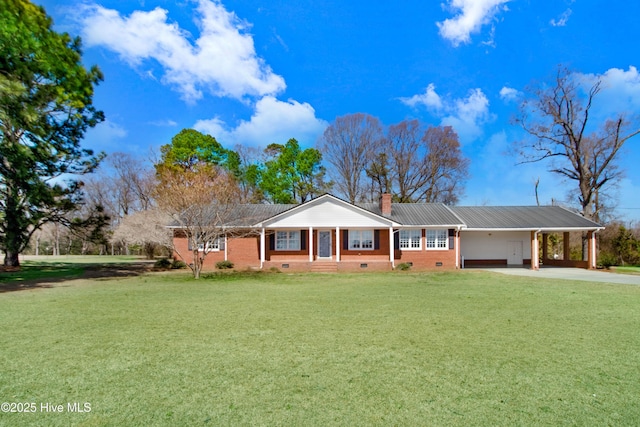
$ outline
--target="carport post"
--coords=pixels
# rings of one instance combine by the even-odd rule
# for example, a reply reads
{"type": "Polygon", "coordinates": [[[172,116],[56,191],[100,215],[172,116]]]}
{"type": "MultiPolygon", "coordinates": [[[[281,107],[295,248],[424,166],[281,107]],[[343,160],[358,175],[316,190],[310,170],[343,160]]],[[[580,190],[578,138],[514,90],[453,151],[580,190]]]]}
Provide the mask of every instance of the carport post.
{"type": "Polygon", "coordinates": [[[597,230],[595,231],[589,231],[588,234],[588,269],[596,269],[596,239],[595,235],[597,230]]]}
{"type": "Polygon", "coordinates": [[[531,231],[531,270],[539,270],[540,266],[539,261],[539,249],[538,234],[542,231],[540,230],[535,231],[531,231]]]}

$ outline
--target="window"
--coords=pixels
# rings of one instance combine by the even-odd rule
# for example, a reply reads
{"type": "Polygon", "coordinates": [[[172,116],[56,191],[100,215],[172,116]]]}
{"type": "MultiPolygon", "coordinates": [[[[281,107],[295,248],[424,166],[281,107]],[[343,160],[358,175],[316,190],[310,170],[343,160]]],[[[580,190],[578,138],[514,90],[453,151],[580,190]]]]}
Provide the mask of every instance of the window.
{"type": "Polygon", "coordinates": [[[427,230],[426,235],[426,249],[447,249],[448,245],[448,232],[445,228],[445,230],[427,230]]]}
{"type": "MultiPolygon", "coordinates": [[[[204,239],[202,233],[198,233],[195,240],[203,243],[197,243],[198,251],[204,251],[206,246],[207,252],[215,251],[219,251],[224,248],[224,237],[222,236],[206,242],[207,243],[201,241],[204,239]]],[[[188,240],[188,250],[192,251],[192,240],[190,237],[188,240]]]]}
{"type": "Polygon", "coordinates": [[[422,233],[421,229],[404,229],[399,231],[399,245],[400,249],[421,249],[421,241],[422,233]]]}
{"type": "Polygon", "coordinates": [[[277,231],[276,235],[275,250],[300,250],[300,231],[277,231]]]}
{"type": "MultiPolygon", "coordinates": [[[[206,244],[206,248],[207,252],[216,251],[220,251],[221,245],[222,240],[223,242],[223,237],[218,237],[220,238],[217,238],[212,241],[208,241],[206,244]]],[[[205,247],[205,243],[199,243],[198,245],[198,249],[199,251],[203,251],[205,247]]]]}
{"type": "Polygon", "coordinates": [[[349,230],[349,250],[374,250],[374,234],[373,230],[349,230]]]}

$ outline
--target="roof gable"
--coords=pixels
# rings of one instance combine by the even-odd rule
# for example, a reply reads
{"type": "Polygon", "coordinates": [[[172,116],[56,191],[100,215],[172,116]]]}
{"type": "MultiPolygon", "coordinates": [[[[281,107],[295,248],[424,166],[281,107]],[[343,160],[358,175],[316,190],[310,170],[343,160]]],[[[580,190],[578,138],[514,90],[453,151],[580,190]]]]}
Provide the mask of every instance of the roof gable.
{"type": "Polygon", "coordinates": [[[316,228],[321,227],[386,227],[397,225],[393,220],[387,218],[328,194],[326,194],[317,198],[288,210],[256,224],[257,226],[287,228],[285,227],[299,228],[312,226],[316,228]]]}

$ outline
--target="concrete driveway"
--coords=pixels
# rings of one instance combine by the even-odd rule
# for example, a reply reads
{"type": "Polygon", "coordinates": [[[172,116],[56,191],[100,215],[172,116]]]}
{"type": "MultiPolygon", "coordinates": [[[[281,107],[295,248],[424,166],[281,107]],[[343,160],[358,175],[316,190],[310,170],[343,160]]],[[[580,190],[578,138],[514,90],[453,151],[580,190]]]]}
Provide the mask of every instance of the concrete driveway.
{"type": "Polygon", "coordinates": [[[590,270],[575,268],[553,267],[543,267],[536,271],[526,268],[483,268],[483,270],[504,274],[513,275],[554,279],[574,280],[618,284],[640,285],[640,276],[636,275],[632,275],[620,274],[597,270],[590,270]]]}

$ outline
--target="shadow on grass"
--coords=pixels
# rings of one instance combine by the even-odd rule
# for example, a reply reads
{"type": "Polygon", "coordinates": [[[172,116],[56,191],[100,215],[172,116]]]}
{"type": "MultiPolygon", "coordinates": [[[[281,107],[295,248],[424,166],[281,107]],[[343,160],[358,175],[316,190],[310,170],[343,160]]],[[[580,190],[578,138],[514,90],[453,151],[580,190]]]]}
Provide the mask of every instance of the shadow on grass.
{"type": "Polygon", "coordinates": [[[137,261],[129,263],[107,264],[59,263],[42,265],[32,264],[23,265],[18,271],[6,271],[0,270],[0,293],[42,288],[51,288],[71,281],[80,279],[100,281],[117,279],[138,276],[153,270],[153,261],[137,261]]]}

